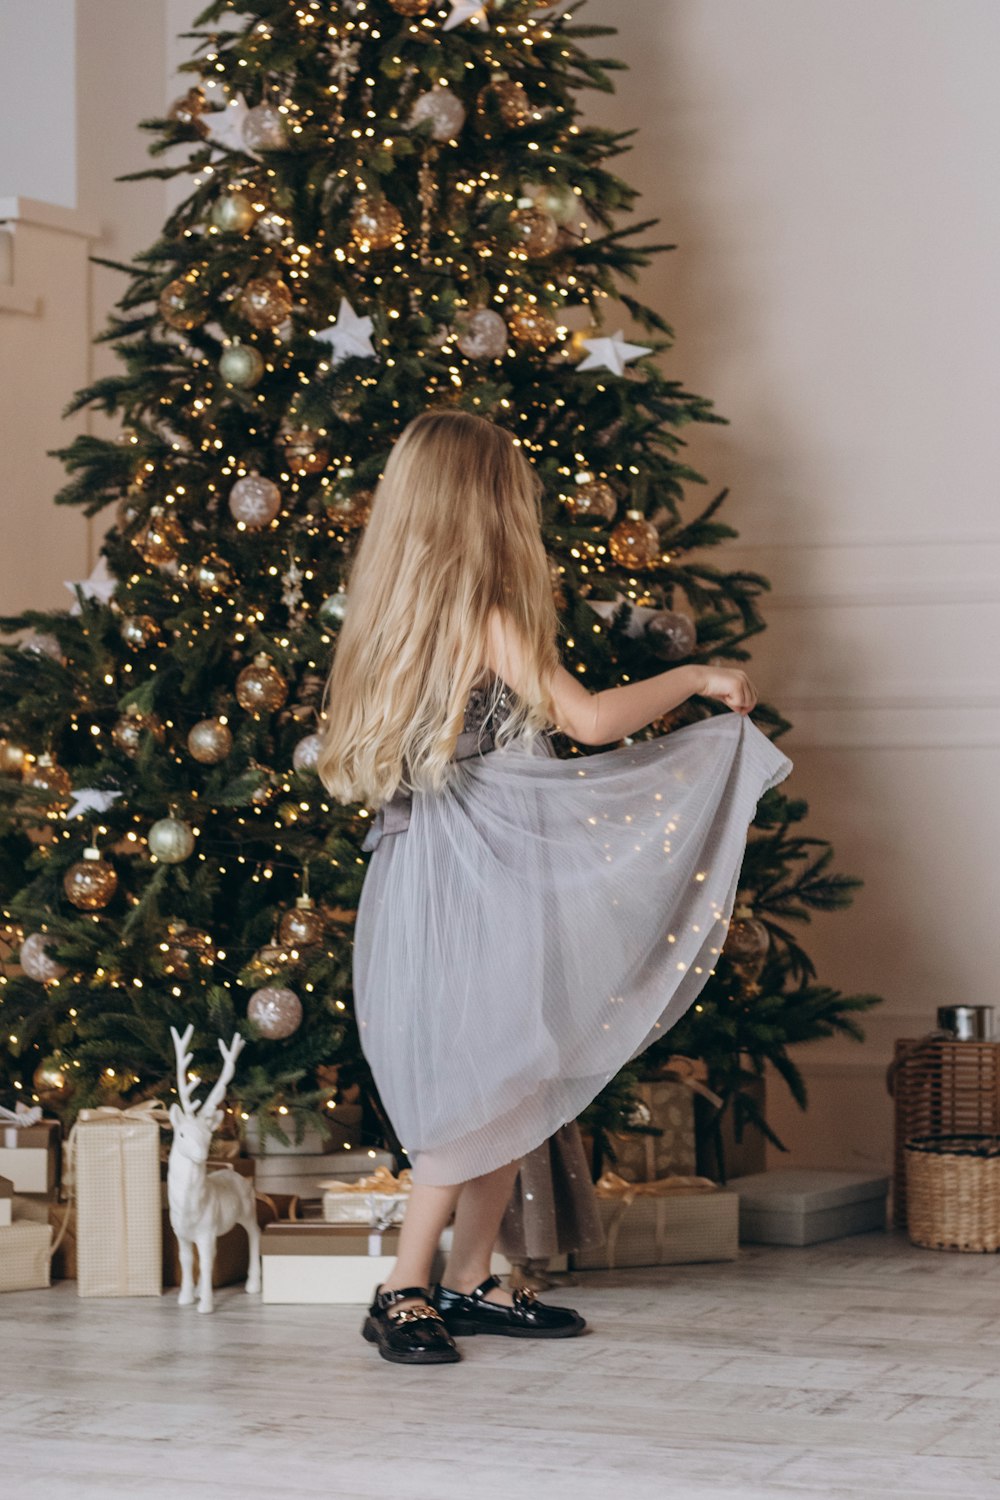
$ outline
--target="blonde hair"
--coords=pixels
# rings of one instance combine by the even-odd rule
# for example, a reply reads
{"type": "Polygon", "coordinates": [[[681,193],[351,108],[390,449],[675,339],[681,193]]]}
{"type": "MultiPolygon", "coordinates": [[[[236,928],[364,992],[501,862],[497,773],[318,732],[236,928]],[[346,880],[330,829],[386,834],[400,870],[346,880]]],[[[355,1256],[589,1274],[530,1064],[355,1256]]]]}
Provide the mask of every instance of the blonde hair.
{"type": "Polygon", "coordinates": [[[519,692],[509,691],[511,713],[494,734],[498,749],[516,739],[528,744],[552,721],[544,684],[558,665],[557,620],[547,557],[540,532],[542,482],[510,434],[483,417],[452,408],[434,408],[412,420],[395,443],[375,493],[369,521],[349,571],[347,608],[325,689],[317,770],[323,784],[336,801],[381,804],[399,787],[439,790],[447,782],[469,692],[488,678],[490,616],[498,608],[515,629],[521,654],[519,692]]]}

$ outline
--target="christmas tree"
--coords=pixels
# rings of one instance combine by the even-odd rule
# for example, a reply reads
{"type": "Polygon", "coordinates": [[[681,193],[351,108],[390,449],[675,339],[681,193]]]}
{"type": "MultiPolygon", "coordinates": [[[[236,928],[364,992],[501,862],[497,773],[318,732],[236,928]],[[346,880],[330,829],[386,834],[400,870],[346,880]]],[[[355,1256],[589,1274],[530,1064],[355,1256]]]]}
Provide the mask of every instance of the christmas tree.
{"type": "MultiPolygon", "coordinates": [[[[718,516],[726,491],[689,513],[685,488],[705,482],[684,460],[683,427],[723,419],[658,366],[673,339],[667,322],[628,291],[660,245],[631,214],[636,193],[612,169],[629,136],[587,125],[577,97],[588,88],[610,89],[615,61],[594,58],[582,45],[610,33],[526,0],[263,0],[247,5],[215,0],[195,22],[191,88],[150,129],[159,164],[136,176],[188,177],[189,190],[153,245],[122,270],[129,283],[100,339],[114,344],[121,371],[77,393],[66,413],[97,407],[121,422],[118,441],[79,436],[59,453],[69,477],[56,501],[110,516],[98,566],[67,611],[33,611],[1,622],[12,641],[0,656],[0,875],[7,950],[1,1011],[6,1099],[43,1100],[71,1116],[82,1105],[171,1092],[172,1027],[195,1023],[195,1055],[210,1061],[216,1035],[246,1034],[231,1127],[254,1114],[266,1130],[286,1128],[345,1098],[365,1101],[367,1141],[397,1146],[366,1069],[351,1016],[351,925],[364,870],[363,836],[374,809],[333,804],[314,774],[320,690],[346,609],[350,563],[388,450],[408,420],[429,405],[449,403],[490,416],[513,431],[545,482],[544,528],[567,665],[594,691],[687,661],[747,661],[766,578],[713,565],[704,552],[737,533],[718,516]]],[[[859,881],[831,871],[831,846],[800,831],[807,805],[775,788],[760,803],[726,947],[695,1009],[659,1046],[705,1058],[713,1085],[747,1118],[756,1110],[743,1088],[770,1061],[803,1098],[789,1044],[838,1032],[858,1033],[854,1016],[876,997],[842,995],[821,983],[789,924],[848,903],[859,881]]],[[[627,1118],[633,1066],[614,1080],[588,1113],[606,1127],[627,1118]]],[[[642,733],[654,736],[722,708],[697,698],[642,733]]],[[[756,722],[776,736],[790,728],[774,707],[759,705],[756,722]]],[[[560,755],[594,753],[560,738],[560,755]]]]}

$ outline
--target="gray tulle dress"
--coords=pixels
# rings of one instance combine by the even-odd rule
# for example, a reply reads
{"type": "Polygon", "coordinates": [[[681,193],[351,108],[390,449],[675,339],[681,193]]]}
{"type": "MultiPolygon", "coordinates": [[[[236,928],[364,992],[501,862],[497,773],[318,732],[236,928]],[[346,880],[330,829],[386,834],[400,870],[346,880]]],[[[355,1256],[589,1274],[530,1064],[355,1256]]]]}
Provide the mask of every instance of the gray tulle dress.
{"type": "Polygon", "coordinates": [[[530,1152],[583,1110],[612,1076],[678,1021],[705,986],[728,929],[749,831],[759,798],[788,775],[793,764],[749,718],[724,712],[662,736],[583,756],[559,758],[548,731],[531,744],[494,745],[493,732],[510,710],[509,689],[499,680],[472,690],[455,751],[454,779],[442,792],[398,791],[378,810],[362,847],[371,851],[356,917],[353,956],[355,1009],[363,1051],[417,1183],[450,1184],[478,1176],[530,1152]]]}

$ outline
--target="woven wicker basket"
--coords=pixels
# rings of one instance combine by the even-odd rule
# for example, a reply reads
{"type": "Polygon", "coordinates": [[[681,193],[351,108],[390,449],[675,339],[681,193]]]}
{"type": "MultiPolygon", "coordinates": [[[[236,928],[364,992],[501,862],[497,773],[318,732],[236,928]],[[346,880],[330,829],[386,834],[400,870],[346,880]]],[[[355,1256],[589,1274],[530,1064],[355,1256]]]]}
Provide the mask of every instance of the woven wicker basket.
{"type": "Polygon", "coordinates": [[[905,1147],[907,1190],[908,1233],[912,1242],[926,1248],[986,1253],[1000,1251],[1000,1136],[929,1136],[910,1140],[905,1147]]]}

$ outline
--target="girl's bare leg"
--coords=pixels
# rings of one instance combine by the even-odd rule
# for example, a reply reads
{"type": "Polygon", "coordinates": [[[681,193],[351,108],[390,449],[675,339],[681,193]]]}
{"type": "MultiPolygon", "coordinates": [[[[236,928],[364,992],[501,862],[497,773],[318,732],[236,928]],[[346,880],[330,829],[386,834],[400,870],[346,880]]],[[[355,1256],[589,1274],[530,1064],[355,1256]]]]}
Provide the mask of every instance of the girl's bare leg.
{"type": "MultiPolygon", "coordinates": [[[[490,1274],[490,1259],[503,1216],[520,1166],[520,1158],[460,1185],[461,1193],[457,1205],[451,1250],[441,1279],[444,1286],[460,1292],[469,1293],[490,1274]]],[[[485,1299],[511,1306],[511,1293],[502,1287],[490,1289],[485,1299]]]]}

